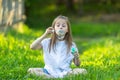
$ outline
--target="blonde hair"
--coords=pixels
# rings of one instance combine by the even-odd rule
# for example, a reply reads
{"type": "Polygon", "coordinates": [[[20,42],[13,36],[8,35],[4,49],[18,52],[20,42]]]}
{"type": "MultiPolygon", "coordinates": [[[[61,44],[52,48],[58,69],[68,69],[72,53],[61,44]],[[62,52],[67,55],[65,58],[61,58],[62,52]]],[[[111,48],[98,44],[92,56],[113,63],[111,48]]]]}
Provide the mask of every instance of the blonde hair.
{"type": "MultiPolygon", "coordinates": [[[[55,28],[56,21],[60,19],[64,19],[66,21],[68,29],[68,31],[65,35],[64,39],[67,46],[67,53],[69,53],[72,43],[72,36],[71,32],[70,23],[67,17],[61,15],[57,17],[56,17],[53,22],[51,27],[55,28]]],[[[49,46],[49,53],[51,50],[52,47],[55,52],[56,37],[57,36],[55,32],[52,34],[52,35],[49,46]]]]}

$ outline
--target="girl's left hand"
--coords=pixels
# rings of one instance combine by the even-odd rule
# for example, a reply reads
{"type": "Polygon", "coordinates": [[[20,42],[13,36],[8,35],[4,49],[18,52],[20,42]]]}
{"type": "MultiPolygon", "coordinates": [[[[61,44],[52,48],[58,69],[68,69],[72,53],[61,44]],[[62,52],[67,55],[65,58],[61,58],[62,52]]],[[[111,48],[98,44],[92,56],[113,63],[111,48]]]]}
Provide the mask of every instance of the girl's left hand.
{"type": "Polygon", "coordinates": [[[80,66],[80,62],[79,55],[80,54],[76,53],[75,52],[73,61],[76,66],[80,66]]]}

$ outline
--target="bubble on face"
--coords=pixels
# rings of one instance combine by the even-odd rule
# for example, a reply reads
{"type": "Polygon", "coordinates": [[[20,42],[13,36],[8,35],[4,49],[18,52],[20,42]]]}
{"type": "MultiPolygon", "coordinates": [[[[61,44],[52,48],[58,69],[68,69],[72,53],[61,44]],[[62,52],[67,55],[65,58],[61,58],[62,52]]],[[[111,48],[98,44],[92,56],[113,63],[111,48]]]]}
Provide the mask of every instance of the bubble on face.
{"type": "Polygon", "coordinates": [[[63,30],[56,30],[56,34],[59,36],[64,36],[65,35],[65,31],[63,30]]]}

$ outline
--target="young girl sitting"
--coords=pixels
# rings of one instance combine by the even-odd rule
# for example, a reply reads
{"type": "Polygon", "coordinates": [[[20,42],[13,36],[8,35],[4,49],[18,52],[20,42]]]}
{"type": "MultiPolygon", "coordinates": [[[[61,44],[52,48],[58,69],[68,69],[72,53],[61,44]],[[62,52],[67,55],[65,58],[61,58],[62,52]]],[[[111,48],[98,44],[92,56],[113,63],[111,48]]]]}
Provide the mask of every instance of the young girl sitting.
{"type": "Polygon", "coordinates": [[[40,37],[35,40],[30,46],[31,49],[36,50],[41,49],[42,47],[44,54],[43,53],[44,57],[44,60],[45,64],[44,68],[29,68],[28,71],[30,74],[34,74],[39,76],[43,76],[43,75],[47,77],[57,78],[59,78],[57,77],[62,78],[66,75],[74,74],[78,74],[83,73],[84,75],[87,71],[84,69],[76,68],[72,70],[70,67],[72,61],[72,59],[74,63],[77,67],[78,65],[79,67],[80,63],[79,57],[78,50],[75,44],[72,40],[70,25],[69,21],[67,17],[63,16],[61,16],[61,15],[56,18],[55,19],[52,24],[52,27],[47,28],[45,33],[40,37]],[[49,34],[53,35],[49,38],[47,38],[48,33],[49,34]]]}

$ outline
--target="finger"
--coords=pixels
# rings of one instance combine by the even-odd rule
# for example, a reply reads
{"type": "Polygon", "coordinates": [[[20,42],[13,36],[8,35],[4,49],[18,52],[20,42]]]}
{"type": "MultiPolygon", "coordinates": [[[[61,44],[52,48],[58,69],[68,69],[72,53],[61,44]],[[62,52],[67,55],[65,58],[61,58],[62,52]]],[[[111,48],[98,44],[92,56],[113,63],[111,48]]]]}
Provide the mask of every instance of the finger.
{"type": "Polygon", "coordinates": [[[54,29],[53,28],[49,28],[48,31],[50,31],[52,34],[54,31],[54,29]]]}
{"type": "Polygon", "coordinates": [[[47,32],[49,33],[53,33],[52,30],[48,30],[47,32]]]}
{"type": "Polygon", "coordinates": [[[53,27],[50,27],[47,29],[52,30],[53,30],[53,27]]]}

